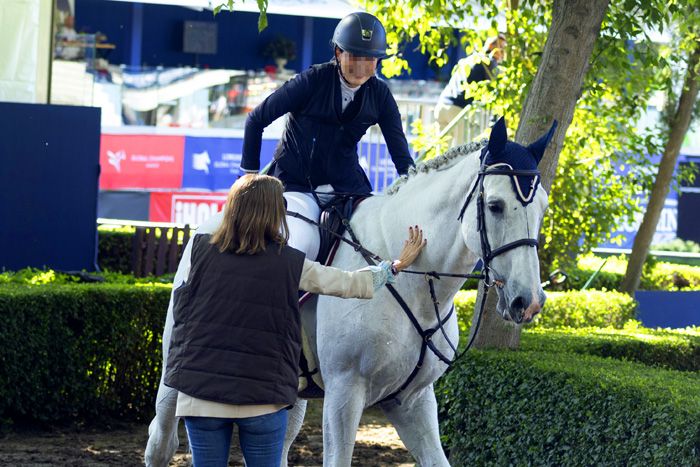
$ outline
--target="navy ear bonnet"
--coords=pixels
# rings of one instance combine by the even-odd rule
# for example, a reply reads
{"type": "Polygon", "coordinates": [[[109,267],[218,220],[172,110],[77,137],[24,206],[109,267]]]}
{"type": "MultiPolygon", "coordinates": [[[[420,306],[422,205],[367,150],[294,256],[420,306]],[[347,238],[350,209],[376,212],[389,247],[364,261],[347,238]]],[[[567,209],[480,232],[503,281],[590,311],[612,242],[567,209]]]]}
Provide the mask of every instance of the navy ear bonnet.
{"type": "MultiPolygon", "coordinates": [[[[555,120],[548,132],[533,143],[526,147],[514,142],[507,140],[506,122],[502,116],[492,128],[488,144],[483,149],[481,155],[482,164],[486,166],[508,168],[515,170],[536,170],[546,148],[552,137],[557,126],[557,121],[555,120]]],[[[510,175],[515,194],[524,207],[533,201],[540,179],[539,175],[533,176],[521,176],[510,175]]]]}

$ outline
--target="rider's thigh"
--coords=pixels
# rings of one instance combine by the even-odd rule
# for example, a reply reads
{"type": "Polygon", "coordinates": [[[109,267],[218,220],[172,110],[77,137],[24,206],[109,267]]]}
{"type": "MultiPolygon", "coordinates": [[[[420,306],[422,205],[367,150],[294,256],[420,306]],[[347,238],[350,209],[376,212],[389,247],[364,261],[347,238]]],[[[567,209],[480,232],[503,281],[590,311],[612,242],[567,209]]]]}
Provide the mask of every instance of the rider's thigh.
{"type": "MultiPolygon", "coordinates": [[[[299,250],[305,253],[307,258],[311,260],[315,260],[319,250],[320,244],[320,239],[317,226],[311,224],[295,217],[287,216],[287,221],[289,229],[289,246],[299,250]]],[[[298,213],[317,222],[320,215],[320,210],[312,195],[307,193],[293,192],[287,192],[283,194],[287,202],[287,210],[298,213]]]]}

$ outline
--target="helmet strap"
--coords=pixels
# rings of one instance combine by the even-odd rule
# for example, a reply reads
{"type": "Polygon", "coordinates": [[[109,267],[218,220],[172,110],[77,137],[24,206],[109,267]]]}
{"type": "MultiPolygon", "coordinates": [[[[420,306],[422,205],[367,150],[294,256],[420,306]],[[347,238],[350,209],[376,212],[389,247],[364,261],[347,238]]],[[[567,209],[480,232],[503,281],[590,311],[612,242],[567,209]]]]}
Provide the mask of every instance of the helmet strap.
{"type": "Polygon", "coordinates": [[[343,74],[342,68],[336,52],[338,50],[340,50],[340,48],[336,46],[334,46],[334,58],[336,62],[338,69],[339,74],[341,78],[346,84],[350,86],[350,84],[343,74]]]}

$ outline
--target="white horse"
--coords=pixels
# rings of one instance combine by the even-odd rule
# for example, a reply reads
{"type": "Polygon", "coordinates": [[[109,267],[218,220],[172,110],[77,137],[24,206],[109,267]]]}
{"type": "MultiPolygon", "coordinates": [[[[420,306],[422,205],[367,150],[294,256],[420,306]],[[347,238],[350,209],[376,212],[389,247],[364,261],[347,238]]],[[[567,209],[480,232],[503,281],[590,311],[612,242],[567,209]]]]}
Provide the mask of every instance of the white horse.
{"type": "MultiPolygon", "coordinates": [[[[384,258],[397,258],[406,226],[420,224],[429,242],[411,270],[469,273],[482,255],[483,241],[477,228],[478,205],[482,203],[483,220],[489,246],[495,252],[502,246],[514,245],[489,260],[490,278],[498,284],[498,311],[505,319],[517,322],[528,321],[541,309],[545,299],[540,283],[538,257],[532,241],[523,245],[519,240],[536,238],[547,203],[547,193],[534,180],[529,193],[523,194],[516,179],[506,174],[510,170],[532,169],[532,164],[519,167],[512,155],[532,154],[535,169],[553,132],[526,148],[511,142],[506,147],[505,124],[499,121],[492,133],[483,167],[479,156],[483,145],[473,144],[451,149],[444,155],[420,165],[395,183],[385,195],[374,196],[361,203],[351,219],[351,227],[365,248],[384,258]],[[479,176],[480,168],[485,168],[490,159],[499,174],[479,176]],[[468,194],[473,191],[474,195],[458,219],[468,194]],[[508,151],[511,157],[499,162],[497,155],[508,151]]],[[[325,391],[323,418],[324,466],[350,466],[356,433],[363,409],[378,404],[397,430],[404,444],[421,466],[449,466],[441,446],[433,384],[448,367],[428,349],[421,367],[406,388],[393,398],[385,400],[402,386],[416,367],[423,340],[393,296],[386,290],[380,290],[372,300],[344,299],[322,296],[309,301],[302,309],[302,321],[320,369],[325,391]]],[[[160,383],[156,405],[156,415],[149,428],[149,438],[145,456],[147,465],[166,467],[178,445],[175,411],[176,391],[160,383]]],[[[438,323],[424,276],[402,273],[395,287],[424,330],[438,323]]],[[[444,277],[434,283],[441,318],[447,316],[464,279],[444,277]]],[[[445,336],[456,346],[458,339],[457,316],[453,313],[444,325],[444,332],[436,332],[431,341],[441,353],[450,358],[455,354],[445,336]]],[[[288,450],[302,423],[307,401],[299,399],[291,411],[282,465],[286,467],[288,450]]],[[[332,265],[347,270],[362,268],[367,263],[352,247],[341,243],[332,265]]],[[[175,278],[174,287],[178,286],[189,271],[189,244],[175,278]]],[[[165,362],[172,326],[172,300],[163,336],[163,351],[165,362]]],[[[213,231],[221,220],[219,216],[200,227],[199,232],[213,231]]]]}

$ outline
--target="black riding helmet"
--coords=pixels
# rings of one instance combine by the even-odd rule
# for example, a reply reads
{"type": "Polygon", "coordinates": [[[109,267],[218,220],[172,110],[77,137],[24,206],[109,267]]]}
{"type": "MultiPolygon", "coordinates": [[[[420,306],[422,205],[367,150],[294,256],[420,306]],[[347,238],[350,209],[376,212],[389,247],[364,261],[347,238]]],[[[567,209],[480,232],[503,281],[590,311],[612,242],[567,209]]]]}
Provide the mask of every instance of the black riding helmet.
{"type": "Polygon", "coordinates": [[[382,58],[386,56],[386,52],[387,46],[385,29],[379,19],[371,14],[364,12],[355,12],[344,17],[338,24],[335,29],[332,41],[333,45],[354,55],[378,58],[382,58]]]}

